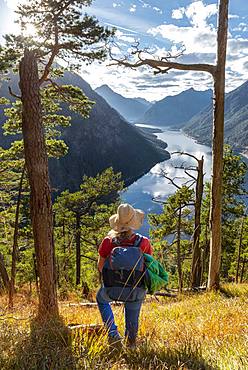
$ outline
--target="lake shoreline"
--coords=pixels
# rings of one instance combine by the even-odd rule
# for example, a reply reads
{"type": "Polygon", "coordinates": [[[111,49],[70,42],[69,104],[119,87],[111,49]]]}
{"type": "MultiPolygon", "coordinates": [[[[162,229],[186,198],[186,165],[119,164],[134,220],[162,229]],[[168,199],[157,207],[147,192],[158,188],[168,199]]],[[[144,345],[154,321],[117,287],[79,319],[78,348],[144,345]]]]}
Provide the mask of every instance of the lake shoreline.
{"type": "Polygon", "coordinates": [[[134,125],[143,136],[149,141],[158,149],[161,154],[161,160],[153,163],[155,164],[150,165],[144,169],[141,173],[125,179],[125,187],[127,188],[138,181],[141,178],[150,172],[151,169],[158,164],[162,163],[170,159],[171,158],[170,153],[165,149],[169,146],[168,145],[165,141],[159,139],[155,133],[163,133],[163,130],[154,128],[152,127],[140,127],[136,125],[134,125]]]}
{"type": "MultiPolygon", "coordinates": [[[[162,204],[153,201],[153,198],[164,200],[166,200],[168,196],[175,192],[174,186],[169,183],[167,179],[161,176],[161,170],[165,171],[172,178],[178,178],[178,185],[182,185],[185,179],[181,178],[186,174],[179,168],[183,161],[187,166],[195,165],[192,158],[185,157],[174,155],[169,159],[157,164],[146,174],[134,182],[122,193],[121,198],[124,203],[128,203],[135,207],[144,211],[146,215],[152,213],[157,214],[161,212],[162,204]]],[[[156,135],[160,141],[161,140],[167,144],[167,151],[171,153],[179,151],[188,152],[198,157],[205,155],[205,167],[206,173],[205,178],[207,182],[210,177],[210,169],[212,161],[211,156],[211,149],[206,146],[197,144],[193,139],[186,136],[182,131],[176,130],[171,130],[166,127],[150,127],[150,131],[157,131],[156,135]]],[[[140,230],[143,235],[149,236],[150,226],[146,217],[144,223],[140,230]]]]}

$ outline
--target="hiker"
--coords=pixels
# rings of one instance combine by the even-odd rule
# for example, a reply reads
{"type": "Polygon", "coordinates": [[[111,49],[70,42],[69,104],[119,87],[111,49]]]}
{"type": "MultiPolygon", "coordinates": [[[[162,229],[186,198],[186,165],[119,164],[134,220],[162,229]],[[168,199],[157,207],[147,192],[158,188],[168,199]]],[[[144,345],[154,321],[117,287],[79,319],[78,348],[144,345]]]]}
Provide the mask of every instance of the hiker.
{"type": "Polygon", "coordinates": [[[138,330],[138,323],[141,306],[146,294],[144,282],[144,267],[143,252],[150,255],[152,254],[152,248],[149,239],[134,232],[140,228],[144,219],[144,212],[138,209],[134,209],[130,204],[120,204],[117,210],[117,213],[111,216],[109,220],[111,230],[101,243],[99,249],[98,270],[102,272],[104,285],[98,292],[96,297],[98,305],[103,321],[107,327],[110,340],[122,340],[115,323],[114,316],[110,304],[111,301],[120,301],[124,302],[125,312],[125,334],[128,346],[134,349],[138,330]],[[117,267],[119,263],[123,265],[119,272],[111,268],[111,260],[117,267]],[[136,258],[132,268],[129,272],[129,265],[135,257],[136,258]]]}

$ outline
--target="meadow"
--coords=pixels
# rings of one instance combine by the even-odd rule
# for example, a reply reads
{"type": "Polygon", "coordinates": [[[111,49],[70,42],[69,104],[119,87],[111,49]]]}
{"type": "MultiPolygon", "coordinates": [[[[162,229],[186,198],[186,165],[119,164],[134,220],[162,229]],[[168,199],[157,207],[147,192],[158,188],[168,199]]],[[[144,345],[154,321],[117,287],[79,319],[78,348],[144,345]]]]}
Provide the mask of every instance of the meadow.
{"type": "MultiPolygon", "coordinates": [[[[36,299],[22,294],[18,294],[13,312],[7,311],[7,297],[0,297],[0,369],[130,369],[181,369],[244,370],[248,368],[248,284],[229,284],[223,286],[221,292],[217,293],[209,292],[184,294],[175,298],[158,298],[148,297],[142,308],[138,345],[135,350],[129,350],[124,344],[120,346],[108,344],[106,333],[102,332],[94,335],[82,333],[80,329],[72,331],[68,339],[67,326],[77,324],[100,324],[101,320],[96,306],[84,307],[75,296],[71,300],[60,302],[61,321],[56,323],[52,322],[45,328],[38,326],[35,321],[36,299]]],[[[121,332],[123,335],[123,307],[118,305],[114,309],[121,332]]]]}

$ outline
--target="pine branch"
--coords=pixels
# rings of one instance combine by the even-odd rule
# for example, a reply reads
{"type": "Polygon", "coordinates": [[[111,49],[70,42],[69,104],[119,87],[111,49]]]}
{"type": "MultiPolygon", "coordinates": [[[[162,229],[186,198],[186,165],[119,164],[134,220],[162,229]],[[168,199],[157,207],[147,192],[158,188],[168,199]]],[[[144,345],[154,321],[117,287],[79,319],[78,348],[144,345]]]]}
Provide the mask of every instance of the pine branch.
{"type": "Polygon", "coordinates": [[[39,81],[40,85],[47,80],[48,77],[50,73],[51,68],[55,58],[57,55],[59,51],[59,47],[58,32],[58,27],[56,23],[54,26],[54,46],[53,46],[51,55],[46,65],[42,76],[39,81]]]}
{"type": "Polygon", "coordinates": [[[82,258],[82,257],[93,261],[96,262],[97,262],[97,259],[84,255],[79,256],[82,258]]]}

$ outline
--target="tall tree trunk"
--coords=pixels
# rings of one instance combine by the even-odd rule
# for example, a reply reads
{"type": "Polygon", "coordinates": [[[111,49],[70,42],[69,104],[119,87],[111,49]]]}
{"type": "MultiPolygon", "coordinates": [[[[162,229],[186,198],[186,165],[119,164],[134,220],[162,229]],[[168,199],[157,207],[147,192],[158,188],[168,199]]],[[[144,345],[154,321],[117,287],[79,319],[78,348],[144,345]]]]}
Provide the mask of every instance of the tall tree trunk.
{"type": "Polygon", "coordinates": [[[245,257],[243,257],[242,262],[241,272],[240,277],[240,283],[244,282],[243,281],[244,276],[245,272],[245,268],[247,260],[246,261],[245,257]]]}
{"type": "Polygon", "coordinates": [[[21,200],[21,196],[25,171],[25,165],[24,167],[21,176],[18,193],[16,209],[15,216],[15,222],[13,239],[12,254],[11,275],[10,283],[9,296],[9,302],[8,304],[10,309],[14,308],[13,307],[13,303],[15,287],[16,267],[17,256],[18,242],[19,221],[19,217],[21,200]]]}
{"type": "Polygon", "coordinates": [[[241,252],[242,246],[243,234],[244,218],[242,218],[241,223],[241,227],[239,241],[238,252],[237,261],[236,274],[235,278],[235,282],[238,283],[239,272],[240,266],[241,252]]]}
{"type": "Polygon", "coordinates": [[[182,273],[181,254],[181,222],[182,210],[181,205],[179,209],[177,228],[177,257],[178,275],[178,279],[179,291],[181,294],[183,286],[182,277],[182,273]]]}
{"type": "Polygon", "coordinates": [[[37,258],[37,265],[40,282],[40,289],[38,313],[38,318],[42,320],[47,320],[53,317],[58,317],[58,308],[56,286],[56,279],[54,255],[53,225],[52,207],[50,185],[48,171],[48,162],[45,143],[44,130],[42,124],[42,109],[40,95],[40,90],[37,61],[34,52],[26,49],[19,66],[21,98],[23,106],[22,109],[22,128],[24,143],[25,160],[29,182],[31,190],[30,202],[31,206],[31,213],[35,250],[37,258]]]}
{"type": "Polygon", "coordinates": [[[37,265],[36,256],[34,252],[32,256],[33,258],[33,264],[35,279],[36,291],[38,298],[40,295],[39,283],[38,274],[37,265]]]}
{"type": "Polygon", "coordinates": [[[68,255],[66,239],[66,233],[65,224],[65,220],[63,220],[62,230],[63,240],[63,255],[64,253],[63,260],[63,273],[65,281],[67,282],[69,281],[68,274],[68,255]]]}
{"type": "Polygon", "coordinates": [[[204,185],[204,174],[203,170],[204,162],[204,158],[202,155],[202,158],[198,160],[197,175],[196,187],[195,206],[195,225],[194,229],[193,252],[192,256],[191,279],[191,288],[198,287],[201,285],[201,281],[203,265],[202,256],[200,245],[201,225],[201,210],[202,200],[204,185]]]}
{"type": "MultiPolygon", "coordinates": [[[[207,273],[209,265],[209,260],[208,262],[209,257],[210,243],[209,235],[210,219],[210,205],[207,210],[207,214],[205,220],[202,222],[205,222],[204,240],[203,244],[204,244],[202,255],[202,267],[203,265],[201,281],[203,282],[203,279],[204,273],[207,273]]],[[[205,281],[204,282],[205,284],[205,281]]],[[[206,282],[207,284],[207,281],[206,282]]]]}
{"type": "Polygon", "coordinates": [[[80,224],[81,218],[79,214],[77,212],[76,217],[76,285],[79,285],[81,280],[81,235],[80,224]]]}
{"type": "Polygon", "coordinates": [[[4,257],[2,253],[0,253],[0,275],[2,279],[4,287],[4,288],[8,293],[10,284],[8,273],[4,262],[4,257]]]}
{"type": "Polygon", "coordinates": [[[214,111],[213,134],[212,144],[213,162],[212,176],[211,197],[211,204],[210,225],[211,229],[210,252],[210,259],[208,281],[208,289],[219,289],[219,278],[221,258],[221,242],[222,244],[221,227],[222,179],[223,175],[223,157],[224,135],[224,111],[225,89],[225,74],[226,52],[227,41],[228,19],[228,0],[220,0],[219,9],[218,32],[217,41],[218,45],[216,73],[214,79],[214,111]]]}

